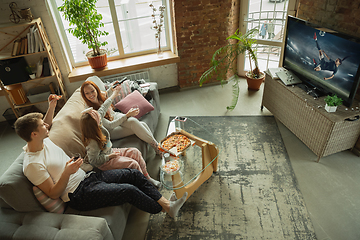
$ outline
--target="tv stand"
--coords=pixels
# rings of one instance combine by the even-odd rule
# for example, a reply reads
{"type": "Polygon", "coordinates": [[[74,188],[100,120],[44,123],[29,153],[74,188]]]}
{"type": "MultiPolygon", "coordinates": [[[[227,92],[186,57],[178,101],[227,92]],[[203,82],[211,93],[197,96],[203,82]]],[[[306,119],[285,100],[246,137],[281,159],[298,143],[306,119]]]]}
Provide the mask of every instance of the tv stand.
{"type": "Polygon", "coordinates": [[[343,105],[338,106],[336,113],[329,113],[324,109],[325,104],[324,100],[325,96],[318,97],[314,97],[308,94],[296,85],[288,86],[285,85],[279,80],[274,79],[267,73],[264,84],[264,90],[261,109],[265,106],[270,112],[292,132],[307,146],[317,155],[317,162],[319,162],[320,158],[334,153],[353,148],[360,134],[360,124],[359,117],[360,113],[359,106],[359,101],[354,100],[352,107],[348,108],[343,105]]]}

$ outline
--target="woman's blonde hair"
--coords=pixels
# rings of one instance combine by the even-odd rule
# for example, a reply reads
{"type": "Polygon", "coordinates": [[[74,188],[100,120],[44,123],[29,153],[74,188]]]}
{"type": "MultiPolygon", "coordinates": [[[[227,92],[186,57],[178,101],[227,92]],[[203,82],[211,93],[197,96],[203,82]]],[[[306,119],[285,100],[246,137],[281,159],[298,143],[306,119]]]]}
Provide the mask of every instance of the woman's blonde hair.
{"type": "MultiPolygon", "coordinates": [[[[90,81],[85,81],[82,85],[80,90],[82,98],[89,107],[93,107],[97,111],[100,107],[102,103],[104,103],[106,99],[104,95],[99,88],[94,82],[90,81]],[[97,97],[98,101],[100,104],[98,105],[96,105],[87,99],[84,92],[84,88],[89,85],[93,86],[95,89],[97,93],[97,97]]],[[[108,111],[107,111],[104,117],[110,121],[114,120],[113,119],[113,118],[108,111]]],[[[111,106],[113,108],[114,108],[112,104],[111,106]]]]}
{"type": "Polygon", "coordinates": [[[92,138],[94,140],[98,143],[99,148],[103,150],[106,143],[107,142],[106,137],[102,132],[95,119],[91,117],[90,113],[85,113],[81,116],[80,121],[80,125],[82,136],[82,140],[85,146],[87,146],[92,138]]]}

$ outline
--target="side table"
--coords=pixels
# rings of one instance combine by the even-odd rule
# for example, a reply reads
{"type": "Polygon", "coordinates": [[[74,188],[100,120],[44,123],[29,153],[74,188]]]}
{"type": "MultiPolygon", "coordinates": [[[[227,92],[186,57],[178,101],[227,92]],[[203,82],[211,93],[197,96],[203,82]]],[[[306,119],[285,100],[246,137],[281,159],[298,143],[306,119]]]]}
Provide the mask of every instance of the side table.
{"type": "Polygon", "coordinates": [[[171,176],[172,180],[172,183],[168,183],[164,181],[165,172],[161,171],[161,180],[164,187],[175,192],[177,198],[181,198],[185,192],[188,192],[188,199],[194,191],[203,183],[212,176],[212,173],[217,171],[218,158],[219,154],[219,149],[214,142],[212,142],[205,140],[198,136],[196,136],[184,130],[190,125],[192,126],[188,129],[195,129],[200,130],[199,133],[203,133],[204,137],[213,135],[205,130],[207,129],[201,129],[202,127],[191,119],[187,118],[187,123],[180,122],[173,119],[170,124],[167,136],[168,135],[175,131],[180,133],[186,136],[193,141],[195,146],[191,146],[186,151],[186,153],[179,155],[180,160],[185,163],[182,172],[178,172],[171,176]],[[193,156],[199,156],[201,153],[201,160],[202,158],[201,166],[197,166],[200,159],[193,156]]]}

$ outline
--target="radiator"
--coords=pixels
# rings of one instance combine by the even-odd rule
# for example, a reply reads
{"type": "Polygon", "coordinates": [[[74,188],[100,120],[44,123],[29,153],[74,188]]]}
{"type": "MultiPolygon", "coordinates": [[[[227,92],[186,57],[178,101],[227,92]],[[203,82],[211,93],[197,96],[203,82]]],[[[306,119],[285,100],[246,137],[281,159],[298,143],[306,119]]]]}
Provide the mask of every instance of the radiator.
{"type": "Polygon", "coordinates": [[[149,71],[150,70],[144,70],[146,71],[135,72],[131,72],[118,74],[107,76],[101,77],[102,81],[105,82],[121,81],[125,76],[128,80],[140,80],[142,79],[146,81],[146,82],[150,82],[149,71]]]}

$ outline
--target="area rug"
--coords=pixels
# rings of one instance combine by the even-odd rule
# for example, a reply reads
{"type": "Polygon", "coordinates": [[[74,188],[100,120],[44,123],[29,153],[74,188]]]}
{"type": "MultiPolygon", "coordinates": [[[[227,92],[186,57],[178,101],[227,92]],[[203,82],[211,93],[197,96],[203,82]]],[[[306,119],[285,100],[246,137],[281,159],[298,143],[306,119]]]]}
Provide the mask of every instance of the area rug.
{"type": "MultiPolygon", "coordinates": [[[[227,116],[225,117],[189,117],[195,121],[201,124],[218,138],[220,151],[218,166],[218,171],[193,193],[183,206],[175,220],[164,214],[151,215],[145,239],[252,239],[256,240],[261,239],[316,239],[316,235],[290,162],[276,122],[273,116],[243,116],[239,117],[227,116]]],[[[166,198],[171,192],[163,188],[162,193],[166,198]]]]}

